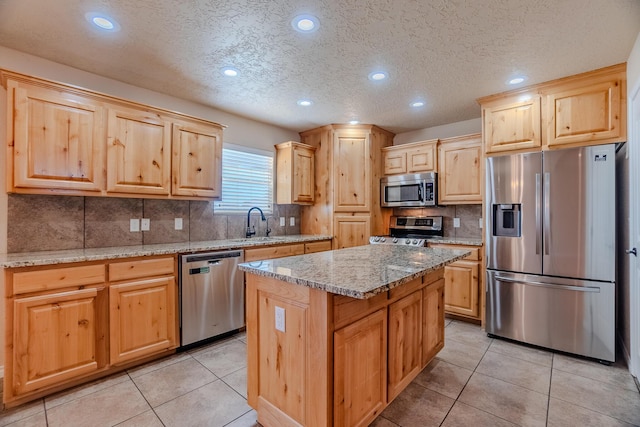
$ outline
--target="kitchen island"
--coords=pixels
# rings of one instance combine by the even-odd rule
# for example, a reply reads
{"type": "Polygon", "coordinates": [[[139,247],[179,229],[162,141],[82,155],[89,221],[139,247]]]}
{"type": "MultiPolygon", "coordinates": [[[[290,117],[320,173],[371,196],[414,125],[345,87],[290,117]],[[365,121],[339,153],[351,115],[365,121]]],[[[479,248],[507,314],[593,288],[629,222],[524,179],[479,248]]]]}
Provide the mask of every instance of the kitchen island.
{"type": "Polygon", "coordinates": [[[246,272],[247,342],[248,364],[247,371],[248,403],[258,412],[258,421],[265,426],[345,426],[368,425],[413,379],[444,346],[444,266],[468,255],[468,251],[460,250],[370,245],[319,253],[240,264],[240,269],[246,272]]]}

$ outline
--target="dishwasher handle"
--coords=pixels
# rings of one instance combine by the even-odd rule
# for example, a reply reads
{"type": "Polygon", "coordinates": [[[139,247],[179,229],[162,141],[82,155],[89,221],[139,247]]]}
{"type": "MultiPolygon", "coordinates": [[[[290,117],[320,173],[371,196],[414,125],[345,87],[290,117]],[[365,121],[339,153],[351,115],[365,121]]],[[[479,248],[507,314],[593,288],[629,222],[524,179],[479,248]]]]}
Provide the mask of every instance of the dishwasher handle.
{"type": "Polygon", "coordinates": [[[220,260],[227,258],[237,258],[243,256],[243,251],[239,250],[232,251],[228,251],[214,252],[201,254],[185,255],[181,255],[181,260],[183,264],[197,262],[206,261],[211,263],[211,261],[220,260]]]}

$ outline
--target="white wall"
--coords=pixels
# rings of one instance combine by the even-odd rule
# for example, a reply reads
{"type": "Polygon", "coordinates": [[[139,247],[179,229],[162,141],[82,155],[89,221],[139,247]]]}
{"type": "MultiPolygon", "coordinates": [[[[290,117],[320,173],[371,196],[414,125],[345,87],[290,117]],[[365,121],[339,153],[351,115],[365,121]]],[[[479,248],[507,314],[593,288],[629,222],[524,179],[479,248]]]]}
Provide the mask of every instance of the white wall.
{"type": "Polygon", "coordinates": [[[398,145],[413,142],[434,139],[438,139],[459,136],[481,132],[481,118],[478,118],[469,120],[413,131],[397,134],[394,138],[393,145],[398,145]]]}
{"type": "Polygon", "coordinates": [[[274,151],[273,145],[282,142],[290,140],[299,140],[299,136],[296,132],[231,114],[200,104],[134,86],[27,54],[0,46],[0,68],[73,85],[149,105],[183,113],[216,122],[227,126],[223,135],[223,141],[270,151],[274,151]]]}

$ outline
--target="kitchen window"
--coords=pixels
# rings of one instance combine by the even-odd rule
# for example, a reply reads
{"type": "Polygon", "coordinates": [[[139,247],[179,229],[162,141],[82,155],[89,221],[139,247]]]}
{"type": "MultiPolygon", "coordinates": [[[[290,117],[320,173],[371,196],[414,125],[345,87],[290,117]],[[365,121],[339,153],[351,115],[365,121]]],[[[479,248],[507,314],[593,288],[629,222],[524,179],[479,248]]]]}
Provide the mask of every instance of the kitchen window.
{"type": "Polygon", "coordinates": [[[223,147],[222,160],[222,195],[220,201],[215,202],[213,210],[217,213],[246,213],[248,209],[254,206],[260,207],[265,214],[272,214],[273,192],[273,153],[268,151],[225,143],[223,147]]]}

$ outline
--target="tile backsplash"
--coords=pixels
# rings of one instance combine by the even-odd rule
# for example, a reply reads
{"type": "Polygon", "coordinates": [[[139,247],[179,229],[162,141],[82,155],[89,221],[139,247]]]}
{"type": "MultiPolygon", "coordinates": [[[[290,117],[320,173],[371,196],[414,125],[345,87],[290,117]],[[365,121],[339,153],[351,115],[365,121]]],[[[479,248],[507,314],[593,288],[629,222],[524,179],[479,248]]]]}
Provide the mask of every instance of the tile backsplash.
{"type": "MultiPolygon", "coordinates": [[[[200,201],[64,196],[26,195],[9,194],[8,199],[8,236],[7,249],[9,253],[22,252],[90,248],[199,241],[244,237],[246,230],[246,214],[214,214],[214,202],[200,201]],[[143,232],[129,232],[131,218],[147,218],[151,220],[150,230],[143,232]],[[174,218],[182,218],[183,230],[175,230],[174,218]]],[[[298,205],[274,205],[272,214],[267,215],[271,236],[300,234],[300,209],[298,205]],[[280,216],[286,217],[286,225],[282,227],[278,224],[280,216]],[[295,217],[295,226],[289,226],[289,217],[295,217]]],[[[255,226],[257,236],[265,236],[267,223],[260,220],[258,211],[253,211],[250,222],[255,226]]]]}
{"type": "Polygon", "coordinates": [[[431,208],[394,208],[394,215],[399,216],[443,216],[443,232],[445,237],[482,238],[482,234],[483,230],[480,226],[479,221],[482,217],[482,205],[452,205],[448,206],[442,206],[431,208]],[[454,218],[460,218],[460,227],[454,229],[454,218]]]}

